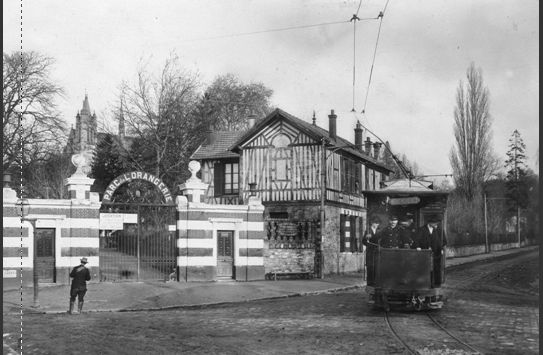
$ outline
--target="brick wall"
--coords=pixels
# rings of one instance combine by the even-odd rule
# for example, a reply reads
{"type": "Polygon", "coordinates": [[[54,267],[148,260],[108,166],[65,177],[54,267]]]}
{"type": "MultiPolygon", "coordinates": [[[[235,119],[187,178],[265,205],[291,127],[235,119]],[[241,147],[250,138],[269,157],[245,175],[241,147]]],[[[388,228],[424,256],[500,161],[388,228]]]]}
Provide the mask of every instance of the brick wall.
{"type": "MultiPolygon", "coordinates": [[[[69,272],[74,266],[79,265],[81,257],[87,257],[89,261],[88,265],[91,270],[91,274],[96,281],[99,273],[99,211],[100,203],[93,196],[93,200],[69,200],[29,199],[30,206],[29,217],[35,220],[35,228],[40,229],[52,229],[54,234],[54,282],[61,284],[70,283],[69,272]]],[[[3,205],[3,286],[8,287],[20,287],[21,277],[24,285],[28,286],[32,284],[32,277],[34,237],[34,229],[30,222],[21,220],[18,209],[16,205],[17,197],[14,190],[4,188],[3,205]]]]}
{"type": "Polygon", "coordinates": [[[210,204],[199,202],[191,202],[184,196],[179,196],[176,201],[179,216],[177,224],[178,234],[178,256],[177,260],[179,281],[212,281],[217,279],[218,248],[217,231],[233,231],[233,278],[240,281],[264,280],[263,246],[265,235],[263,219],[264,208],[258,199],[250,200],[247,205],[228,205],[210,204]]]}

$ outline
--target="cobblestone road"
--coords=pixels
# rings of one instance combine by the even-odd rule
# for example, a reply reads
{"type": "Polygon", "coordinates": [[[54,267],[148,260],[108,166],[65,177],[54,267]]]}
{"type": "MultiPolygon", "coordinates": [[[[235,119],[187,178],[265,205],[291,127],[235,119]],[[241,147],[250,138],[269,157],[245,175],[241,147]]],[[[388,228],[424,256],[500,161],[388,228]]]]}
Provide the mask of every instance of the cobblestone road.
{"type": "MultiPolygon", "coordinates": [[[[169,311],[83,314],[79,316],[57,315],[25,315],[23,346],[23,354],[170,354],[174,353],[203,354],[217,353],[225,354],[402,354],[406,350],[392,335],[385,322],[382,312],[370,309],[367,305],[367,295],[363,289],[350,292],[280,299],[198,309],[169,311]]],[[[447,282],[448,300],[443,309],[432,314],[440,323],[460,338],[485,353],[498,354],[537,354],[539,349],[538,300],[538,251],[508,259],[461,266],[449,272],[447,282]]],[[[21,319],[17,315],[4,314],[4,341],[16,350],[21,319]]],[[[417,350],[421,353],[459,354],[457,350],[437,347],[431,338],[426,343],[422,342],[417,350]]]]}

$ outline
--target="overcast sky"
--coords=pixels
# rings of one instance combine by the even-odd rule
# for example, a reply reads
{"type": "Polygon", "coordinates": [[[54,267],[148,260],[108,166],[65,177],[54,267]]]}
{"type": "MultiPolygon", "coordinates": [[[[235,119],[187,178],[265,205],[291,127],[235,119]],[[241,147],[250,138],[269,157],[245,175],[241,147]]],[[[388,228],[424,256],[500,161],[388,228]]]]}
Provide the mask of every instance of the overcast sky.
{"type": "MultiPolygon", "coordinates": [[[[348,22],[359,6],[360,0],[331,1],[309,0],[259,1],[255,0],[125,1],[23,0],[23,50],[35,50],[55,58],[56,63],[52,76],[66,91],[66,97],[58,101],[59,109],[68,123],[72,125],[87,90],[91,107],[102,120],[110,120],[109,108],[118,96],[118,86],[122,79],[134,79],[139,60],[144,57],[152,66],[159,67],[171,52],[176,52],[185,67],[199,72],[202,81],[207,84],[220,74],[235,73],[245,82],[261,82],[274,91],[272,101],[275,106],[309,122],[315,110],[318,124],[327,129],[330,108],[338,113],[338,133],[353,141],[353,128],[357,119],[383,139],[390,141],[393,150],[397,155],[405,154],[427,174],[451,173],[448,155],[454,142],[452,130],[456,89],[471,61],[482,69],[485,83],[490,92],[494,150],[504,160],[509,139],[514,129],[518,129],[525,142],[530,167],[534,168],[539,144],[539,5],[537,0],[453,1],[390,0],[383,19],[370,88],[366,91],[379,25],[378,19],[357,21],[356,43],[355,114],[350,112],[353,107],[353,24],[348,22]],[[246,35],[239,34],[341,21],[345,23],[246,35]],[[367,95],[366,114],[360,114],[367,95]]],[[[4,0],[3,5],[3,27],[4,53],[20,49],[20,1],[4,0]]],[[[384,7],[387,0],[364,0],[358,14],[361,19],[375,17],[384,7]]]]}

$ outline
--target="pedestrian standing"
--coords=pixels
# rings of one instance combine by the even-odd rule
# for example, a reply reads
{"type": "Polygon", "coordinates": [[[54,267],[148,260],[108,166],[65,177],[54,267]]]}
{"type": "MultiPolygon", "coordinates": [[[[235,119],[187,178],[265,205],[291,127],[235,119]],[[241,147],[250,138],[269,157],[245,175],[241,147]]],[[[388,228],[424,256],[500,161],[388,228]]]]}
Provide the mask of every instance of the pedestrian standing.
{"type": "Polygon", "coordinates": [[[68,314],[73,314],[74,305],[77,296],[78,299],[78,310],[79,314],[81,314],[84,301],[84,297],[86,293],[87,289],[87,281],[91,280],[90,272],[86,265],[88,262],[86,256],[80,259],[81,265],[74,267],[70,273],[70,277],[73,278],[71,285],[70,294],[70,302],[68,314]]]}

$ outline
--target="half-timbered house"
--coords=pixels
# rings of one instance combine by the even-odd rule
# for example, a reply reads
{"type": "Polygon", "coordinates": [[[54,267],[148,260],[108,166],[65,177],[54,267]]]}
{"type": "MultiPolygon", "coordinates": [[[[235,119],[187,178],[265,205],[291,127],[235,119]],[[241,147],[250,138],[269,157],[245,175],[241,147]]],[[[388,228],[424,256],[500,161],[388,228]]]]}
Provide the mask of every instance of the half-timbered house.
{"type": "Polygon", "coordinates": [[[367,204],[362,191],[378,189],[391,171],[383,161],[380,143],[371,141],[368,136],[364,142],[364,131],[359,122],[355,128],[355,144],[337,135],[336,128],[337,117],[333,110],[329,116],[329,130],[318,127],[314,120],[310,123],[295,117],[278,108],[256,124],[250,121],[250,128],[244,132],[208,132],[207,140],[190,156],[202,164],[201,179],[209,185],[206,195],[207,202],[236,204],[246,200],[251,194],[260,197],[265,207],[265,215],[267,236],[265,241],[264,260],[266,275],[273,277],[288,274],[304,274],[309,276],[361,270],[364,264],[361,239],[367,226],[367,204]]]}

